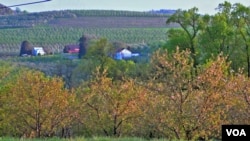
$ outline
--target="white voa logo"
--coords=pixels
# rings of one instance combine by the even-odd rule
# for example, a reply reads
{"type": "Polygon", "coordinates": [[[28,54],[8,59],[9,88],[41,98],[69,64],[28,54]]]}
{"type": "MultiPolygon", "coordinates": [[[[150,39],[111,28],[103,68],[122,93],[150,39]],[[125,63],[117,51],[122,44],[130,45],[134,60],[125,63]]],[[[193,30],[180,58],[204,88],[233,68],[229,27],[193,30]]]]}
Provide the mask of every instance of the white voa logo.
{"type": "Polygon", "coordinates": [[[246,136],[246,133],[244,129],[238,130],[240,129],[226,129],[227,135],[229,136],[233,135],[231,136],[246,136]]]}

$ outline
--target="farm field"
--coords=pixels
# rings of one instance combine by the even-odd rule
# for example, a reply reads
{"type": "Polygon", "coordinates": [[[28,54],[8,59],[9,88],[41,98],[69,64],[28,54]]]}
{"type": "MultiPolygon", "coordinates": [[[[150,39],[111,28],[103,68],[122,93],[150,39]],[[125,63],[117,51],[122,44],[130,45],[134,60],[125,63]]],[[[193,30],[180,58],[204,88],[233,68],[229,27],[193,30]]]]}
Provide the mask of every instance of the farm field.
{"type": "Polygon", "coordinates": [[[102,10],[67,10],[65,11],[52,11],[36,13],[26,13],[14,15],[10,14],[7,16],[0,16],[0,28],[9,28],[28,27],[32,27],[38,25],[43,25],[48,24],[46,25],[63,26],[98,27],[103,27],[101,28],[110,27],[136,27],[134,26],[141,27],[164,27],[166,20],[171,14],[157,14],[149,12],[122,11],[102,10]]]}
{"type": "Polygon", "coordinates": [[[0,34],[3,36],[0,39],[1,44],[11,44],[20,43],[20,41],[24,40],[24,39],[32,41],[30,42],[41,43],[49,43],[53,44],[58,43],[69,43],[76,42],[83,33],[89,34],[93,34],[100,37],[105,37],[112,41],[118,40],[130,43],[152,42],[166,39],[166,34],[167,28],[83,28],[51,27],[35,27],[37,28],[23,29],[4,29],[0,30],[0,34]]]}
{"type": "Polygon", "coordinates": [[[34,45],[52,48],[56,52],[60,52],[65,44],[77,44],[80,37],[84,34],[91,34],[100,37],[106,38],[110,41],[120,41],[128,44],[145,43],[152,43],[166,40],[166,33],[169,28],[177,26],[174,24],[166,25],[166,21],[169,16],[168,14],[155,14],[147,12],[119,11],[91,10],[71,10],[67,11],[55,11],[36,13],[29,13],[25,14],[4,16],[0,17],[0,53],[15,53],[19,52],[20,45],[22,41],[26,40],[34,45]]]}
{"type": "Polygon", "coordinates": [[[111,41],[120,41],[131,44],[136,43],[148,43],[160,41],[166,39],[166,32],[168,28],[84,28],[62,27],[35,27],[31,28],[7,29],[0,29],[0,51],[8,53],[9,52],[18,52],[22,41],[27,40],[35,45],[43,46],[47,46],[53,48],[56,52],[61,51],[62,47],[67,44],[77,44],[80,37],[84,34],[93,34],[100,37],[104,37],[111,41]]]}
{"type": "MultiPolygon", "coordinates": [[[[146,17],[140,16],[136,17],[131,17],[121,16],[117,17],[111,16],[107,17],[95,16],[84,16],[86,17],[73,18],[70,20],[66,19],[68,18],[63,18],[52,20],[49,22],[48,23],[49,25],[56,26],[69,26],[89,28],[125,28],[123,27],[130,28],[136,27],[141,28],[153,28],[166,27],[166,23],[165,23],[167,19],[166,17],[146,17]]],[[[171,25],[174,26],[174,25],[175,24],[171,25]]]]}

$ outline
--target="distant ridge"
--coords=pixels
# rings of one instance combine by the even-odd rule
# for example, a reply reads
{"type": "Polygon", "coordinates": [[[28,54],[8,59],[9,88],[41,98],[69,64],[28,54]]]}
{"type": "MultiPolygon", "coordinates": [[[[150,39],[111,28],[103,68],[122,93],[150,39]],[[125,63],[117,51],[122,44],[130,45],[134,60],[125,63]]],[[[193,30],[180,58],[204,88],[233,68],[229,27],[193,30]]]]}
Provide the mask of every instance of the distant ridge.
{"type": "Polygon", "coordinates": [[[9,15],[14,13],[11,9],[6,6],[2,4],[0,4],[0,15],[9,15]]]}
{"type": "MultiPolygon", "coordinates": [[[[38,12],[32,13],[24,12],[16,13],[13,11],[8,11],[14,14],[9,14],[6,16],[0,16],[0,29],[5,28],[15,28],[32,27],[38,25],[64,26],[72,27],[72,26],[92,28],[90,27],[107,27],[105,28],[114,27],[145,27],[165,27],[167,18],[172,14],[162,14],[146,12],[131,11],[111,10],[61,10],[57,11],[38,12]]],[[[7,8],[3,8],[2,10],[7,10],[7,8]]],[[[3,13],[6,14],[7,11],[3,13]]]]}
{"type": "Polygon", "coordinates": [[[149,11],[150,13],[159,14],[173,14],[177,11],[175,10],[165,9],[161,9],[159,10],[153,10],[149,11]]]}

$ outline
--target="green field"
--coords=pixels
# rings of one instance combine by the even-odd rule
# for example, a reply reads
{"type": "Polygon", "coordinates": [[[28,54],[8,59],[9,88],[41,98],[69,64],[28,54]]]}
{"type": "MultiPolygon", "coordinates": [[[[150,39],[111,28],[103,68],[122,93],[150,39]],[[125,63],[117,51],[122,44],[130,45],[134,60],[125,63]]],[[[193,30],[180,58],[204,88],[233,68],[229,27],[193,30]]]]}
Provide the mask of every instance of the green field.
{"type": "Polygon", "coordinates": [[[85,28],[63,27],[51,27],[47,26],[49,27],[39,27],[27,28],[1,29],[0,32],[0,43],[3,44],[14,44],[19,43],[24,40],[29,40],[30,42],[37,43],[48,44],[63,43],[72,43],[77,42],[78,39],[84,34],[93,34],[97,36],[109,38],[108,39],[114,41],[121,41],[129,43],[151,42],[161,40],[165,40],[166,38],[166,34],[167,28],[85,28]]]}
{"type": "Polygon", "coordinates": [[[43,27],[24,28],[2,29],[0,31],[0,52],[18,52],[22,41],[27,40],[34,45],[43,46],[47,46],[55,49],[56,50],[60,50],[66,44],[78,44],[78,39],[84,34],[92,34],[97,36],[106,38],[111,41],[120,41],[131,44],[138,43],[149,43],[161,41],[166,40],[166,33],[168,28],[91,28],[69,27],[59,27],[41,26],[43,27]]]}
{"type": "Polygon", "coordinates": [[[22,41],[27,40],[34,46],[40,46],[52,48],[55,52],[59,52],[67,44],[77,44],[80,37],[84,34],[91,34],[100,37],[106,38],[110,41],[117,41],[124,42],[128,44],[149,43],[153,43],[161,41],[166,41],[166,33],[169,28],[176,27],[176,24],[167,25],[166,21],[170,14],[159,14],[148,12],[123,11],[103,10],[66,10],[64,11],[52,11],[36,13],[26,13],[4,16],[0,17],[0,53],[15,53],[19,52],[22,41]]]}

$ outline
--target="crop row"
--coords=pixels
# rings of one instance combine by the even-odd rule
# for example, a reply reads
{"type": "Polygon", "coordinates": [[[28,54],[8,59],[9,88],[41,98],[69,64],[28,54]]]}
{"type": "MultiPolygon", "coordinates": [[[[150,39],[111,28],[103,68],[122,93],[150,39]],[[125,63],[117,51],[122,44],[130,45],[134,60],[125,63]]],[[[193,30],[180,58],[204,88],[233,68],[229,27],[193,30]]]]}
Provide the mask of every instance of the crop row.
{"type": "Polygon", "coordinates": [[[79,17],[88,16],[102,16],[100,17],[109,16],[114,16],[112,17],[119,16],[136,17],[165,17],[171,15],[169,14],[162,14],[151,12],[144,12],[134,11],[112,10],[71,10],[67,11],[70,12],[74,14],[79,17]]]}
{"type": "Polygon", "coordinates": [[[84,34],[93,34],[97,36],[104,37],[112,41],[117,40],[129,43],[148,42],[150,42],[160,40],[165,40],[165,36],[167,29],[168,28],[80,28],[60,27],[37,27],[33,28],[29,28],[7,29],[1,29],[0,32],[0,42],[1,44],[12,43],[19,43],[24,40],[28,40],[32,42],[39,43],[68,43],[77,42],[80,37],[84,34]]]}
{"type": "Polygon", "coordinates": [[[55,50],[59,50],[63,45],[68,44],[77,44],[80,37],[84,34],[92,34],[97,36],[106,38],[111,41],[119,41],[131,44],[136,43],[148,43],[155,42],[166,39],[166,34],[167,28],[83,28],[61,27],[34,27],[32,28],[23,28],[1,29],[0,32],[0,52],[11,52],[14,50],[19,49],[20,45],[22,41],[27,40],[35,45],[52,46],[56,48],[55,50]]]}

